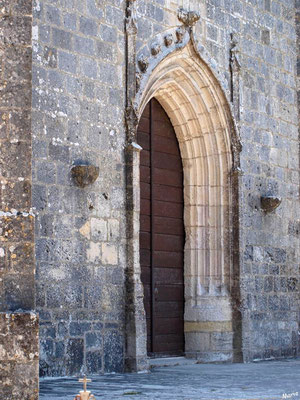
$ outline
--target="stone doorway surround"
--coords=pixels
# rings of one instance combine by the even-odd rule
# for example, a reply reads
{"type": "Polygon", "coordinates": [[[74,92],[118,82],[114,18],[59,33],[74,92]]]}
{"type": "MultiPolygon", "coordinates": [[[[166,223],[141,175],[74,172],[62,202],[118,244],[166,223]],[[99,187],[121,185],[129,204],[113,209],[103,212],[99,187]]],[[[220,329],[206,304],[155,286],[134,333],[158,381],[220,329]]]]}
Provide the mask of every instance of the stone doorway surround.
{"type": "MultiPolygon", "coordinates": [[[[181,151],[184,174],[184,218],[186,237],[184,262],[185,298],[185,308],[184,321],[186,356],[199,359],[204,362],[223,361],[241,361],[241,326],[239,306],[239,261],[238,192],[240,143],[229,103],[226,96],[212,70],[199,54],[193,38],[192,25],[185,24],[152,40],[149,46],[152,55],[147,56],[147,52],[142,49],[137,58],[137,82],[130,82],[131,74],[127,76],[128,91],[127,114],[128,140],[127,158],[128,166],[127,184],[129,203],[128,231],[130,235],[128,254],[129,268],[128,287],[130,304],[135,305],[128,314],[127,337],[127,361],[132,369],[141,369],[146,352],[146,337],[138,250],[139,246],[139,148],[136,144],[135,134],[139,117],[152,96],[158,100],[168,115],[175,130],[181,151]],[[130,89],[135,85],[136,90],[135,97],[130,96],[130,89]],[[136,361],[132,363],[134,356],[136,361]]],[[[128,44],[133,46],[132,38],[128,34],[128,44]]]]}

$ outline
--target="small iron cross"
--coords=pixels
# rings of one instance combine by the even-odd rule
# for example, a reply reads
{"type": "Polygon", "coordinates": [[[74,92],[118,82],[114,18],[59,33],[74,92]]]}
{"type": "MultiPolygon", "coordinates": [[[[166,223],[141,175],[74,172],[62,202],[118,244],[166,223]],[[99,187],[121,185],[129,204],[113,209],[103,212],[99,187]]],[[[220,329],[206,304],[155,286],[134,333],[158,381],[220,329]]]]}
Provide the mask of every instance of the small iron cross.
{"type": "Polygon", "coordinates": [[[75,396],[74,400],[95,400],[95,399],[94,395],[89,392],[91,391],[87,391],[87,383],[91,382],[91,379],[87,379],[85,374],[84,377],[85,378],[79,380],[80,383],[83,383],[83,391],[80,391],[80,394],[76,395],[78,396],[75,396]]]}
{"type": "Polygon", "coordinates": [[[85,374],[83,379],[79,379],[79,382],[82,383],[83,383],[83,388],[85,393],[87,390],[86,391],[87,387],[87,383],[91,382],[91,379],[87,379],[86,376],[85,374]]]}

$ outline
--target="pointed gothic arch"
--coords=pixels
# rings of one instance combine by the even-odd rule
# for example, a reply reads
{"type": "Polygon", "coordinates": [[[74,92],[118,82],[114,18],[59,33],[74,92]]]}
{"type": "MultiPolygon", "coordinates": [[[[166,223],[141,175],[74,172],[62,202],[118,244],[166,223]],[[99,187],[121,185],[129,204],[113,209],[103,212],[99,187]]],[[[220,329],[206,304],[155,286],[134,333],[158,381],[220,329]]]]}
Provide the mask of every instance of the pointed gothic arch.
{"type": "MultiPolygon", "coordinates": [[[[234,333],[239,324],[235,319],[237,314],[234,308],[236,301],[236,282],[238,257],[234,250],[238,234],[234,228],[234,220],[238,214],[237,194],[234,187],[235,173],[239,168],[239,157],[240,143],[230,107],[222,88],[212,71],[196,51],[192,40],[187,40],[184,46],[172,52],[153,66],[141,80],[141,85],[136,97],[137,114],[141,115],[146,105],[153,96],[159,101],[170,118],[178,139],[183,163],[184,177],[184,219],[186,235],[184,266],[185,292],[185,331],[186,355],[205,361],[226,361],[234,360],[234,354],[241,351],[235,347],[234,333]]],[[[138,220],[139,207],[137,203],[136,216],[138,220]]],[[[136,278],[140,270],[137,264],[136,278]]]]}

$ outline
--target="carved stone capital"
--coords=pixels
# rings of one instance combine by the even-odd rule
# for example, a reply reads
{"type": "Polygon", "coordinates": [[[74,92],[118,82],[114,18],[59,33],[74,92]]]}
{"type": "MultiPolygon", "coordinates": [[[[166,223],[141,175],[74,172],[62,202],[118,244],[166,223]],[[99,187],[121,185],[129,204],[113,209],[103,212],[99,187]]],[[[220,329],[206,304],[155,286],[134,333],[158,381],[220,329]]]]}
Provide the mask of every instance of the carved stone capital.
{"type": "Polygon", "coordinates": [[[179,8],[177,15],[178,20],[184,25],[187,27],[191,27],[195,25],[196,23],[200,18],[200,14],[196,11],[189,11],[181,7],[182,8],[179,8]]]}

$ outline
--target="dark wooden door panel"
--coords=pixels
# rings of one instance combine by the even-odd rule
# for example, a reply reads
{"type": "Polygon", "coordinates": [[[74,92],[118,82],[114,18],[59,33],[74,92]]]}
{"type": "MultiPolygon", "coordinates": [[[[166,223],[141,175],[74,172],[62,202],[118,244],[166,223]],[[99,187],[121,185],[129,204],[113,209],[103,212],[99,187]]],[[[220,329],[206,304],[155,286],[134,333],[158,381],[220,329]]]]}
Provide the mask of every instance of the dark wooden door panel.
{"type": "Polygon", "coordinates": [[[149,133],[145,132],[138,131],[138,137],[139,145],[144,149],[142,150],[149,151],[150,149],[150,137],[149,133]]]}
{"type": "Polygon", "coordinates": [[[171,218],[182,219],[182,204],[180,203],[175,203],[160,201],[155,201],[153,205],[153,215],[155,216],[159,216],[171,218]]]}
{"type": "Polygon", "coordinates": [[[143,166],[150,167],[150,152],[146,150],[143,150],[143,155],[140,159],[140,165],[143,166]]]}
{"type": "Polygon", "coordinates": [[[183,297],[184,293],[184,285],[182,284],[174,285],[170,285],[164,284],[162,285],[156,284],[156,288],[155,299],[157,302],[161,302],[165,301],[166,302],[171,301],[182,302],[183,297]]]}
{"type": "Polygon", "coordinates": [[[169,121],[160,121],[162,120],[156,121],[155,118],[152,122],[152,128],[156,135],[161,136],[167,137],[171,139],[173,139],[174,131],[173,127],[171,126],[169,121]]]}
{"type": "Polygon", "coordinates": [[[182,310],[183,306],[183,302],[157,302],[156,300],[155,305],[155,317],[159,317],[162,318],[166,316],[167,314],[168,318],[182,317],[183,313],[182,310]]]}
{"type": "Polygon", "coordinates": [[[155,251],[153,255],[153,262],[156,267],[163,267],[167,269],[170,268],[182,268],[183,263],[184,261],[183,257],[183,253],[171,252],[155,251]]]}
{"type": "Polygon", "coordinates": [[[165,319],[167,318],[161,318],[157,317],[156,320],[156,327],[157,325],[156,331],[157,335],[179,334],[182,332],[183,326],[183,321],[181,317],[182,316],[178,317],[172,318],[165,319]]]}
{"type": "Polygon", "coordinates": [[[140,222],[140,230],[144,232],[150,232],[151,230],[151,219],[150,215],[141,215],[140,222]]]}
{"type": "Polygon", "coordinates": [[[140,178],[141,182],[142,182],[150,184],[151,174],[150,168],[146,166],[142,165],[140,167],[140,178]]]}
{"type": "Polygon", "coordinates": [[[144,115],[140,118],[139,125],[139,133],[145,133],[149,134],[150,132],[149,120],[149,116],[144,116],[144,115]]]}
{"type": "Polygon", "coordinates": [[[141,230],[140,235],[140,248],[143,249],[149,249],[150,251],[151,245],[150,236],[150,232],[142,232],[141,230]]]}
{"type": "MultiPolygon", "coordinates": [[[[150,267],[149,267],[145,265],[141,264],[141,279],[143,283],[143,285],[151,285],[151,271],[150,267]]],[[[151,293],[149,294],[150,296],[151,294],[151,293]]],[[[148,293],[146,294],[148,295],[148,293]]],[[[145,290],[144,291],[145,293],[145,290]]]]}
{"type": "Polygon", "coordinates": [[[166,169],[166,170],[175,172],[182,177],[182,174],[180,169],[182,164],[180,158],[179,160],[178,155],[172,155],[168,154],[168,155],[159,152],[155,152],[153,156],[153,164],[154,168],[166,169]]]}
{"type": "MultiPolygon", "coordinates": [[[[171,218],[166,217],[164,216],[160,217],[158,216],[154,216],[153,221],[153,223],[154,229],[157,234],[171,234],[184,236],[184,231],[182,221],[181,219],[171,218]]],[[[145,223],[143,223],[144,227],[145,223]]]]}
{"type": "Polygon", "coordinates": [[[168,186],[168,190],[166,190],[165,186],[157,185],[153,185],[154,187],[153,199],[155,200],[159,200],[169,202],[177,202],[182,203],[183,201],[183,196],[182,187],[176,187],[168,186]]]}
{"type": "Polygon", "coordinates": [[[141,182],[140,181],[141,198],[150,200],[151,192],[150,184],[149,183],[141,182]]]}
{"type": "Polygon", "coordinates": [[[183,318],[184,308],[184,289],[183,274],[184,252],[183,197],[183,173],[179,147],[175,133],[171,123],[164,110],[156,100],[152,99],[145,109],[138,128],[138,142],[143,148],[140,155],[140,251],[141,277],[144,288],[144,299],[147,327],[147,351],[151,354],[179,355],[183,353],[184,349],[183,318]]]}
{"type": "Polygon", "coordinates": [[[182,250],[184,240],[183,236],[176,235],[156,234],[155,232],[154,237],[152,250],[157,251],[179,252],[179,254],[182,250]]]}
{"type": "Polygon", "coordinates": [[[140,205],[140,209],[142,214],[145,215],[150,215],[151,213],[151,205],[150,200],[145,199],[141,198],[140,205]]]}
{"type": "Polygon", "coordinates": [[[182,284],[182,269],[180,268],[173,268],[159,267],[155,267],[154,270],[154,275],[155,281],[157,285],[162,284],[166,282],[170,284],[182,284]]]}
{"type": "Polygon", "coordinates": [[[140,261],[141,265],[150,267],[151,263],[151,257],[150,250],[140,248],[140,261]]]}
{"type": "Polygon", "coordinates": [[[177,187],[182,187],[182,175],[176,171],[172,170],[162,169],[153,167],[153,184],[157,184],[166,186],[177,187]]]}
{"type": "Polygon", "coordinates": [[[167,137],[159,136],[154,136],[153,141],[154,152],[158,151],[157,152],[165,153],[165,155],[170,154],[176,155],[180,156],[179,147],[178,149],[178,144],[171,139],[167,137]]]}

